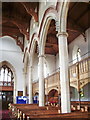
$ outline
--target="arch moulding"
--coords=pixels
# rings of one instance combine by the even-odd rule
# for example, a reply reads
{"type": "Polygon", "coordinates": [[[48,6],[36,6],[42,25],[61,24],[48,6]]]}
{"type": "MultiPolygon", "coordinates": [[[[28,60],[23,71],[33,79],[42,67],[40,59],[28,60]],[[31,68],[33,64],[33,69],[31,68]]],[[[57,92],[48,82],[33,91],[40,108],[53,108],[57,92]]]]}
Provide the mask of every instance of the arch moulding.
{"type": "Polygon", "coordinates": [[[57,10],[53,7],[51,7],[47,9],[44,14],[40,25],[38,37],[39,37],[39,43],[40,47],[39,45],[40,53],[38,54],[44,54],[44,47],[45,45],[47,32],[51,21],[53,18],[56,22],[58,19],[58,15],[57,10]]]}
{"type": "Polygon", "coordinates": [[[59,94],[59,89],[55,87],[51,87],[53,88],[48,88],[48,95],[51,90],[56,90],[59,94]]]}
{"type": "Polygon", "coordinates": [[[33,59],[35,51],[36,44],[36,42],[38,46],[38,37],[37,33],[35,33],[32,35],[31,42],[29,47],[30,57],[30,65],[31,67],[33,63],[33,59]]]}

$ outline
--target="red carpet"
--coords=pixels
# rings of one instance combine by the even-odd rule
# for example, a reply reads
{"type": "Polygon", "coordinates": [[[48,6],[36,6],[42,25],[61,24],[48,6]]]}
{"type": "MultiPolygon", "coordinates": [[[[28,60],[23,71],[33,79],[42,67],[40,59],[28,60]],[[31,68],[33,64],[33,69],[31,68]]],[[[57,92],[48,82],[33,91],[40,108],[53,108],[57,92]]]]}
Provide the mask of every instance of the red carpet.
{"type": "Polygon", "coordinates": [[[0,110],[0,120],[11,120],[9,115],[9,111],[7,110],[0,110]]]}

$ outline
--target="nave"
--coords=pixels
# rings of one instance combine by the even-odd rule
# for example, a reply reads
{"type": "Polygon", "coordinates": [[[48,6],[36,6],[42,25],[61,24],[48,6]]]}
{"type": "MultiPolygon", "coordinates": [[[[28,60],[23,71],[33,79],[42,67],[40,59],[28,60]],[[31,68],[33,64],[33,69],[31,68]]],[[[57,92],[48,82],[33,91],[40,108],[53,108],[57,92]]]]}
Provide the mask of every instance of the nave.
{"type": "Polygon", "coordinates": [[[0,34],[0,100],[1,106],[2,112],[6,111],[3,117],[11,117],[10,119],[38,119],[36,120],[43,119],[49,119],[53,120],[58,119],[82,119],[90,119],[90,58],[90,52],[89,48],[90,44],[90,23],[89,18],[90,12],[89,7],[90,9],[90,2],[81,2],[78,0],[74,2],[66,0],[66,1],[62,0],[62,2],[57,0],[50,2],[47,0],[43,1],[35,2],[10,2],[8,1],[0,3],[0,9],[2,9],[2,20],[0,20],[0,29],[2,29],[2,34],[0,34]],[[6,110],[9,109],[9,111],[6,110]]]}

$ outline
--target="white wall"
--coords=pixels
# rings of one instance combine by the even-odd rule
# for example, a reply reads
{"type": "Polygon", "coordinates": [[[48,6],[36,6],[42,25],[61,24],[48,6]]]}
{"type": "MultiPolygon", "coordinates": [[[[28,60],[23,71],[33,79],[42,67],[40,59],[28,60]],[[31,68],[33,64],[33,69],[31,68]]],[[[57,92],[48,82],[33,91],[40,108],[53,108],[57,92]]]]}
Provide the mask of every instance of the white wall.
{"type": "Polygon", "coordinates": [[[79,101],[78,94],[78,92],[76,88],[72,87],[70,87],[70,93],[71,101],[79,101]]]}
{"type": "Polygon", "coordinates": [[[80,99],[83,101],[90,101],[90,81],[88,84],[83,87],[84,96],[80,99]]]}
{"type": "MultiPolygon", "coordinates": [[[[83,96],[80,97],[80,101],[90,101],[90,91],[89,93],[90,89],[90,83],[86,84],[83,88],[83,96]]],[[[79,101],[79,95],[76,88],[70,87],[70,90],[72,94],[71,95],[71,101],[79,101]]]]}
{"type": "Polygon", "coordinates": [[[59,67],[59,54],[57,54],[56,57],[56,69],[60,68],[59,67]]]}
{"type": "MultiPolygon", "coordinates": [[[[46,69],[45,73],[48,75],[49,73],[49,75],[53,73],[54,71],[55,73],[55,56],[53,55],[45,55],[46,57],[45,56],[46,69]]],[[[33,76],[32,74],[33,81],[34,81],[38,79],[38,65],[39,59],[37,54],[35,53],[34,57],[33,66],[33,76]]],[[[45,69],[44,68],[44,70],[45,70],[45,69]]]]}
{"type": "MultiPolygon", "coordinates": [[[[75,46],[78,46],[80,48],[81,51],[81,55],[82,56],[81,59],[83,59],[87,57],[90,55],[90,53],[88,53],[90,51],[90,47],[89,46],[90,46],[90,28],[88,30],[86,30],[86,43],[83,36],[81,35],[79,36],[69,44],[68,48],[69,49],[69,65],[71,65],[73,62],[71,62],[74,59],[72,57],[73,50],[75,46]],[[87,52],[88,54],[86,54],[87,52]],[[85,54],[86,54],[86,55],[85,54]]],[[[56,69],[59,68],[59,55],[58,54],[56,55],[56,69]]]]}
{"type": "Polygon", "coordinates": [[[38,55],[36,52],[34,55],[33,64],[33,68],[32,75],[33,81],[37,80],[38,78],[38,64],[39,60],[38,55]]]}
{"type": "Polygon", "coordinates": [[[10,37],[6,36],[1,38],[0,39],[0,62],[4,61],[8,61],[14,68],[16,73],[17,83],[17,89],[18,91],[22,91],[23,89],[23,61],[22,63],[23,57],[23,53],[21,51],[20,47],[16,45],[16,44],[15,40],[10,37]]]}
{"type": "Polygon", "coordinates": [[[55,73],[55,56],[53,55],[45,55],[46,57],[45,56],[45,61],[47,65],[47,74],[49,74],[49,75],[53,73],[54,71],[55,73]]]}
{"type": "Polygon", "coordinates": [[[87,58],[86,57],[88,57],[88,54],[86,54],[90,50],[88,49],[89,45],[90,45],[89,40],[90,39],[90,28],[86,31],[86,39],[87,41],[85,42],[85,40],[84,37],[81,35],[77,37],[74,41],[70,43],[68,47],[69,47],[69,62],[71,62],[72,61],[72,52],[73,52],[73,48],[74,48],[74,46],[78,46],[80,49],[81,50],[81,56],[83,57],[81,59],[87,58]],[[85,55],[86,54],[86,55],[85,55]]]}

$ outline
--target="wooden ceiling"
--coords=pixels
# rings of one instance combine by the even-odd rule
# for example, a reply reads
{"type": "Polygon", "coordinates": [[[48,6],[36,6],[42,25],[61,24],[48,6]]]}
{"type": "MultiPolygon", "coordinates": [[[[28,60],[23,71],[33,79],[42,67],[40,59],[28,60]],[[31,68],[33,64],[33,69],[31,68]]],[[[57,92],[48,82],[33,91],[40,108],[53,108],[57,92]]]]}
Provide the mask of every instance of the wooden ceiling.
{"type": "MultiPolygon", "coordinates": [[[[35,21],[38,21],[38,13],[39,3],[35,2],[36,3],[32,2],[3,2],[2,5],[2,24],[0,20],[0,24],[2,25],[2,36],[8,35],[16,39],[16,41],[23,51],[24,45],[24,41],[22,42],[17,38],[21,37],[24,38],[25,35],[29,40],[29,26],[32,15],[35,19],[35,21]]],[[[90,12],[90,4],[88,3],[80,2],[82,3],[76,2],[71,2],[70,5],[68,13],[67,31],[69,35],[68,40],[68,44],[70,43],[77,37],[81,34],[85,37],[85,30],[90,27],[90,22],[89,18],[90,12]]],[[[45,53],[47,54],[56,55],[58,52],[58,40],[56,36],[57,32],[56,31],[55,22],[53,19],[50,24],[50,26],[48,30],[46,42],[45,49],[45,53]]]]}
{"type": "MultiPolygon", "coordinates": [[[[81,33],[86,41],[85,33],[85,30],[90,27],[90,18],[89,20],[90,16],[89,17],[90,13],[90,4],[88,3],[81,2],[80,4],[80,2],[74,3],[76,2],[71,2],[69,8],[68,14],[67,27],[67,31],[69,35],[68,38],[68,44],[69,44],[77,37],[78,37],[81,33]]],[[[58,40],[56,36],[57,32],[56,31],[55,22],[56,21],[52,20],[48,31],[47,38],[46,42],[45,53],[48,54],[56,55],[58,52],[58,40]]]]}
{"type": "Polygon", "coordinates": [[[29,31],[30,21],[32,16],[34,17],[37,22],[38,20],[38,19],[37,15],[38,17],[37,13],[38,15],[37,11],[34,10],[38,9],[38,4],[36,1],[35,3],[29,2],[30,3],[26,2],[28,3],[24,2],[2,2],[2,24],[0,21],[0,23],[2,26],[2,36],[3,36],[7,35],[13,37],[11,38],[15,38],[16,42],[20,44],[19,45],[23,51],[24,46],[24,42],[22,41],[21,43],[18,38],[20,37],[24,38],[24,36],[26,36],[28,41],[29,39],[29,31]]]}
{"type": "Polygon", "coordinates": [[[84,36],[85,34],[85,30],[90,27],[90,20],[89,19],[90,15],[89,17],[90,13],[90,4],[88,3],[80,2],[82,3],[78,2],[76,3],[74,2],[72,3],[70,3],[70,5],[68,15],[68,21],[67,30],[69,34],[68,41],[69,43],[73,41],[75,38],[81,34],[84,36]]]}

